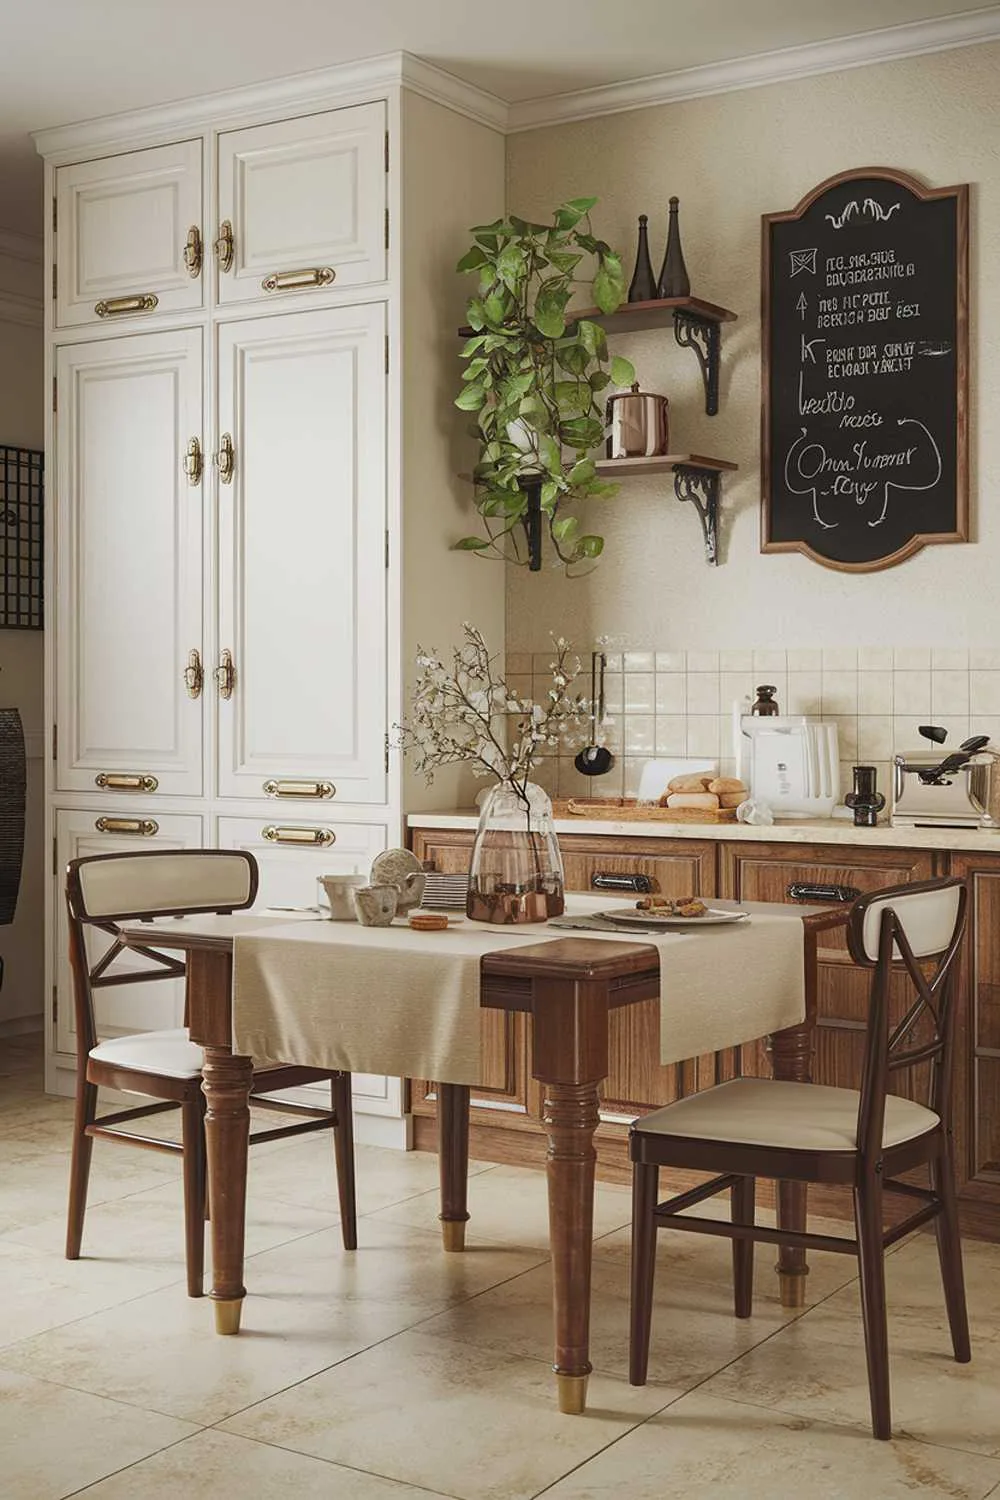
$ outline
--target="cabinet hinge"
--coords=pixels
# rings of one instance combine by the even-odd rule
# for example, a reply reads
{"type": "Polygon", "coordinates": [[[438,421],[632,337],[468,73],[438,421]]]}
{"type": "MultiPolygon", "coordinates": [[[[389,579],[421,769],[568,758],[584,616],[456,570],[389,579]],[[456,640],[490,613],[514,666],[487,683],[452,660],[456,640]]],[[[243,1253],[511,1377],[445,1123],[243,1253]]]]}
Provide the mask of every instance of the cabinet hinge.
{"type": "Polygon", "coordinates": [[[52,270],[52,299],[56,301],[58,292],[57,273],[57,263],[53,261],[52,270]]]}
{"type": "Polygon", "coordinates": [[[387,251],[390,243],[390,231],[389,227],[390,221],[389,211],[387,207],[384,217],[384,246],[387,251]]]}
{"type": "Polygon", "coordinates": [[[52,843],[52,872],[55,876],[58,872],[58,857],[57,840],[55,836],[53,836],[52,843]]]}
{"type": "Polygon", "coordinates": [[[58,1018],[58,989],[55,983],[52,987],[52,1006],[51,1015],[53,1023],[56,1023],[58,1018]]]}
{"type": "Polygon", "coordinates": [[[52,731],[51,756],[54,763],[57,759],[58,733],[57,724],[53,722],[52,731]]]}
{"type": "Polygon", "coordinates": [[[52,382],[52,410],[54,414],[58,411],[57,392],[57,378],[53,375],[52,382]]]}
{"type": "Polygon", "coordinates": [[[56,196],[53,196],[52,203],[52,227],[53,233],[57,232],[57,207],[58,201],[56,196]]]}
{"type": "Polygon", "coordinates": [[[386,130],[384,137],[384,164],[386,173],[388,173],[390,168],[390,141],[389,132],[386,130]]]}
{"type": "Polygon", "coordinates": [[[386,529],[384,539],[385,544],[384,551],[384,564],[386,569],[389,569],[390,551],[390,534],[388,529],[386,529]]]}
{"type": "Polygon", "coordinates": [[[388,374],[390,367],[389,342],[389,336],[387,333],[384,337],[384,365],[385,373],[388,374]]]}
{"type": "Polygon", "coordinates": [[[384,765],[386,773],[389,773],[390,763],[390,746],[389,735],[387,731],[384,740],[384,765]]]}

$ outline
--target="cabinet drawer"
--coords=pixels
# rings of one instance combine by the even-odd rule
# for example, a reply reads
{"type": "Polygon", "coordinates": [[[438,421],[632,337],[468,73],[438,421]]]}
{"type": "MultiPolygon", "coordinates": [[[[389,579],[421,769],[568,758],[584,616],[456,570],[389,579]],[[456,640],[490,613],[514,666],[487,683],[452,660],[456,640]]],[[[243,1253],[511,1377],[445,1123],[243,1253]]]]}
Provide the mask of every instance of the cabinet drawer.
{"type": "Polygon", "coordinates": [[[204,302],[202,266],[202,142],[194,140],[57,168],[55,175],[56,217],[56,327],[70,327],[85,324],[130,325],[148,320],[150,315],[200,309],[204,302]]]}
{"type": "Polygon", "coordinates": [[[276,807],[271,818],[220,818],[218,826],[218,847],[250,851],[258,862],[261,878],[256,906],[307,906],[316,903],[316,878],[328,874],[368,874],[374,857],[387,847],[387,827],[383,824],[346,823],[318,818],[301,818],[288,808],[276,807]]]}
{"type": "MultiPolygon", "coordinates": [[[[59,810],[55,816],[57,870],[54,909],[55,970],[57,987],[56,1050],[65,1053],[76,1050],[76,1032],[68,951],[68,929],[63,891],[66,865],[72,858],[142,849],[169,850],[201,847],[204,843],[203,819],[196,815],[162,813],[159,807],[146,812],[118,803],[104,811],[59,810]]],[[[101,990],[95,1000],[98,1030],[101,1037],[177,1026],[183,1024],[183,982],[163,980],[151,985],[118,985],[101,990]]],[[[110,943],[108,935],[95,930],[88,933],[88,950],[93,963],[110,943]]],[[[116,968],[134,967],[139,974],[151,965],[137,954],[116,961],[116,968]]]]}
{"type": "Polygon", "coordinates": [[[382,102],[329,111],[288,121],[221,133],[218,145],[218,301],[224,306],[253,300],[294,302],[326,290],[378,282],[386,277],[386,197],[385,106],[382,102]]]}

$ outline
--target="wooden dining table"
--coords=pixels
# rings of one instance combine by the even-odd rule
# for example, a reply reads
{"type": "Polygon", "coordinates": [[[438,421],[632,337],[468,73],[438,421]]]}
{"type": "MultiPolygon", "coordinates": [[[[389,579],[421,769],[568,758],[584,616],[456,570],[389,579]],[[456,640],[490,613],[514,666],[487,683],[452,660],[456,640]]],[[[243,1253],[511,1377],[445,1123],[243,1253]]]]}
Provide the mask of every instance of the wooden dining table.
{"type": "MultiPolygon", "coordinates": [[[[547,1170],[553,1286],[554,1366],[560,1412],[577,1415],[585,1410],[588,1373],[595,1160],[594,1135],[599,1123],[600,1089],[609,1069],[609,1019],[613,1011],[657,997],[661,988],[658,948],[640,941],[567,937],[532,943],[527,932],[524,945],[484,954],[480,970],[480,1006],[531,1015],[533,1072],[543,1089],[541,1124],[548,1138],[547,1170]]],[[[239,914],[123,924],[122,937],[128,945],[181,951],[186,954],[188,1023],[192,1040],[203,1047],[212,1258],[212,1292],[217,1333],[239,1332],[244,1296],[244,1238],[252,1060],[233,1052],[233,980],[235,936],[260,929],[267,915],[239,914]]],[[[442,1237],[445,1251],[460,1252],[465,1244],[470,1086],[441,1083],[438,1098],[442,1237]]],[[[805,1013],[801,1022],[770,1037],[773,1075],[778,1078],[808,1082],[815,1014],[819,933],[843,920],[840,912],[803,909],[805,1013]]],[[[804,1250],[782,1246],[776,1267],[784,1306],[802,1306],[807,1269],[804,1250]]],[[[805,1228],[805,1185],[779,1184],[776,1204],[779,1226],[805,1228]]]]}

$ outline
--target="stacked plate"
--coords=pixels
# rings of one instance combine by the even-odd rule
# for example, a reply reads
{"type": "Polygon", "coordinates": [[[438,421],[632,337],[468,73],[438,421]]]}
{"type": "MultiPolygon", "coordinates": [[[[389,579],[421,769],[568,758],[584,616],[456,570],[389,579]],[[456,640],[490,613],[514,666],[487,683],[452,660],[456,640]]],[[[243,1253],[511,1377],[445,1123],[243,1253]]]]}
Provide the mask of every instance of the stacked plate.
{"type": "Polygon", "coordinates": [[[467,874],[453,875],[431,872],[427,872],[425,890],[421,903],[421,907],[428,910],[465,911],[470,879],[467,874]]]}

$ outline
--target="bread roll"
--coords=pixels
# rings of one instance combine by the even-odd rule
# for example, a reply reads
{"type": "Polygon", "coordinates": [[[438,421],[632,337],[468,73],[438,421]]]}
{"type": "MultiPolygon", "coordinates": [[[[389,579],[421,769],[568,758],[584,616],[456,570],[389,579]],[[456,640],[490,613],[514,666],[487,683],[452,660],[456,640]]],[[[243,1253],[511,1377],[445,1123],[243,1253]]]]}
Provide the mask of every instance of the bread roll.
{"type": "Polygon", "coordinates": [[[700,773],[686,773],[673,778],[668,784],[667,793],[682,793],[688,792],[699,793],[704,792],[709,789],[709,784],[713,779],[713,773],[707,772],[700,773]]]}
{"type": "Polygon", "coordinates": [[[717,795],[703,791],[701,792],[677,792],[669,794],[666,804],[668,808],[697,808],[709,810],[717,810],[721,804],[717,795]]]}
{"type": "Polygon", "coordinates": [[[738,792],[722,792],[718,793],[719,802],[721,807],[725,809],[732,809],[737,807],[748,798],[746,790],[738,792]]]}
{"type": "Polygon", "coordinates": [[[745,796],[748,790],[746,786],[740,779],[732,777],[716,777],[709,782],[707,789],[712,792],[719,794],[740,792],[745,796]]]}

